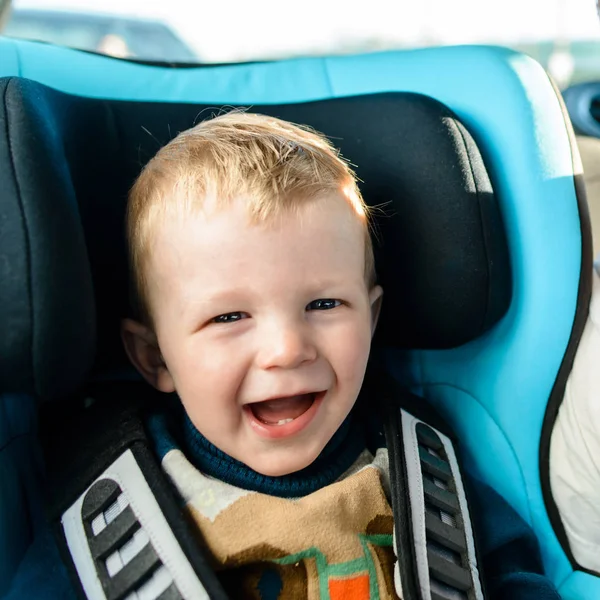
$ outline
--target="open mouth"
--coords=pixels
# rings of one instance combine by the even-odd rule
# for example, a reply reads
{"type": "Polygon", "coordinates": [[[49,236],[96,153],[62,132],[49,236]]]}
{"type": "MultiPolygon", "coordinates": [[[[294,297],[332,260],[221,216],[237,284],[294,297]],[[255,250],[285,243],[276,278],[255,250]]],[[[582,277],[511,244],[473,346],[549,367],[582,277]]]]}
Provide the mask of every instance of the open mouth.
{"type": "Polygon", "coordinates": [[[306,426],[313,418],[326,392],[313,392],[267,400],[246,405],[244,409],[255,431],[266,437],[273,438],[285,437],[295,434],[306,426]]]}
{"type": "Polygon", "coordinates": [[[255,418],[264,424],[273,426],[274,425],[280,426],[285,424],[291,422],[305,413],[311,407],[315,400],[316,393],[308,393],[304,394],[274,399],[266,401],[250,404],[249,407],[255,418]]]}

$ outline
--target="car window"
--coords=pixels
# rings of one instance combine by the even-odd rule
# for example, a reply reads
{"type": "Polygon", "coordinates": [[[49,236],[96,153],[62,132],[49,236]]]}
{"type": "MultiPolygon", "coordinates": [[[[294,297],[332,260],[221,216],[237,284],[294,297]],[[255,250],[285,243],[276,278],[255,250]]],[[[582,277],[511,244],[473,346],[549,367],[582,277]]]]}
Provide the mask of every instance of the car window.
{"type": "Polygon", "coordinates": [[[78,48],[88,49],[97,47],[108,24],[101,21],[89,21],[77,15],[56,15],[48,12],[22,11],[16,11],[10,16],[12,17],[7,26],[5,33],[10,36],[47,42],[78,48]]]}
{"type": "Polygon", "coordinates": [[[300,56],[364,52],[438,45],[472,43],[498,44],[526,52],[542,63],[562,88],[577,82],[600,78],[600,21],[597,16],[595,0],[457,0],[371,0],[358,4],[342,0],[305,0],[301,3],[288,3],[272,0],[230,0],[224,5],[174,0],[151,2],[144,0],[13,0],[5,31],[6,35],[64,45],[126,58],[173,63],[214,63],[277,59],[300,56]]]}

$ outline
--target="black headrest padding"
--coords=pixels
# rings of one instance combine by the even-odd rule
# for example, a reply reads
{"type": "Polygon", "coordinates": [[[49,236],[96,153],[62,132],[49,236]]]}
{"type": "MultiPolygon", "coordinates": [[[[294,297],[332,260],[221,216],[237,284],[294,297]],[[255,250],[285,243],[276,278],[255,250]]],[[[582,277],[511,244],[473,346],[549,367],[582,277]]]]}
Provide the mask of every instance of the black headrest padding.
{"type": "MultiPolygon", "coordinates": [[[[22,79],[0,80],[4,103],[5,134],[0,132],[0,177],[11,182],[0,189],[1,222],[0,255],[8,255],[8,273],[0,266],[1,325],[11,328],[12,345],[0,337],[0,389],[16,387],[31,377],[40,393],[55,395],[55,389],[69,387],[89,361],[93,346],[97,347],[96,371],[105,372],[127,365],[118,334],[119,319],[127,313],[127,273],[123,223],[127,192],[144,164],[176,134],[219,111],[219,107],[191,104],[104,101],[70,96],[22,79]],[[44,259],[32,269],[24,262],[28,243],[44,259]],[[44,344],[36,348],[37,362],[31,360],[31,333],[36,327],[44,344]],[[95,298],[98,338],[94,342],[93,302],[95,298]],[[22,305],[31,289],[33,313],[22,305]],[[71,384],[48,383],[50,375],[53,379],[70,378],[71,384]],[[36,214],[37,220],[22,212],[18,202],[36,214]],[[22,237],[24,223],[29,229],[29,241],[22,237]]],[[[326,134],[355,166],[366,202],[380,208],[376,214],[376,266],[385,295],[377,342],[398,347],[444,348],[458,346],[484,333],[504,314],[512,297],[509,258],[501,215],[481,155],[470,134],[448,108],[429,97],[408,93],[390,93],[297,104],[252,106],[250,110],[309,125],[326,134]]]]}
{"type": "Polygon", "coordinates": [[[62,102],[62,111],[57,111],[45,89],[22,82],[0,80],[0,233],[0,392],[20,391],[49,397],[66,393],[85,376],[93,360],[95,345],[95,309],[91,277],[77,200],[69,165],[65,157],[65,133],[70,131],[68,123],[68,98],[62,102]]]}

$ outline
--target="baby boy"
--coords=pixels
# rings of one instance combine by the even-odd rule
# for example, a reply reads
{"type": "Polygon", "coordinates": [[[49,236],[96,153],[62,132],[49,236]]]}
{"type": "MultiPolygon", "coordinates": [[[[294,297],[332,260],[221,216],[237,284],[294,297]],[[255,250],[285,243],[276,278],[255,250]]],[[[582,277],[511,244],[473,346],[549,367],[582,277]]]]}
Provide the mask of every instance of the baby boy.
{"type": "MultiPolygon", "coordinates": [[[[395,598],[403,596],[393,549],[393,515],[390,505],[388,455],[373,401],[366,405],[363,383],[383,292],[376,282],[368,212],[350,167],[324,137],[308,129],[266,116],[233,112],[201,123],[164,146],[145,168],[130,193],[127,222],[135,317],[122,323],[122,335],[129,358],[146,380],[166,396],[147,423],[162,465],[181,496],[211,554],[222,582],[233,598],[395,598]]],[[[481,546],[491,554],[493,596],[508,598],[559,598],[544,577],[525,572],[541,570],[535,542],[517,517],[499,514],[508,507],[490,490],[471,506],[472,515],[491,514],[492,533],[481,546]],[[525,566],[518,564],[513,551],[517,540],[526,539],[525,566]],[[501,544],[507,543],[508,571],[504,572],[501,544]],[[498,522],[512,524],[498,537],[498,522]]]]}

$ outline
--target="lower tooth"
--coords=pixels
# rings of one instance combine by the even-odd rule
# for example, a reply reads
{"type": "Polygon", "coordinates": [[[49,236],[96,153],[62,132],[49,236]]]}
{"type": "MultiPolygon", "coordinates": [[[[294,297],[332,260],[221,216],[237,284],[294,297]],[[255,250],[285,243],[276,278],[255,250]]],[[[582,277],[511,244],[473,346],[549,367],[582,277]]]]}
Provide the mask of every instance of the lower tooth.
{"type": "Polygon", "coordinates": [[[278,421],[277,424],[277,425],[281,425],[286,424],[293,421],[295,419],[291,418],[287,418],[289,419],[283,419],[278,421]]]}

